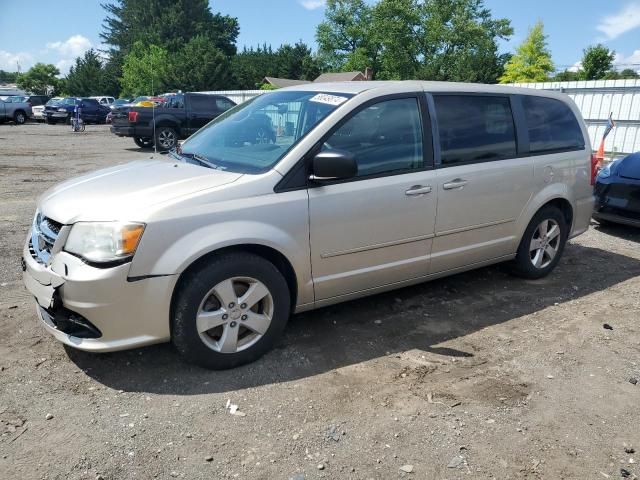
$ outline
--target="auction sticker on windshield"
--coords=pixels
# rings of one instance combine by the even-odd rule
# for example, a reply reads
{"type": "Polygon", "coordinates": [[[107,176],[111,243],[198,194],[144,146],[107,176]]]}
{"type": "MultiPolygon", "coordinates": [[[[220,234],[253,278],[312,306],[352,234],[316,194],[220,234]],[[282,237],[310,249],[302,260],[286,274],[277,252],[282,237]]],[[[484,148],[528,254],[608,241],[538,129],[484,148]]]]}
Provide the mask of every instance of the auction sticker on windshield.
{"type": "Polygon", "coordinates": [[[320,93],[316,95],[309,99],[310,101],[315,102],[327,104],[336,106],[341,104],[345,102],[348,98],[340,96],[333,95],[320,93]]]}

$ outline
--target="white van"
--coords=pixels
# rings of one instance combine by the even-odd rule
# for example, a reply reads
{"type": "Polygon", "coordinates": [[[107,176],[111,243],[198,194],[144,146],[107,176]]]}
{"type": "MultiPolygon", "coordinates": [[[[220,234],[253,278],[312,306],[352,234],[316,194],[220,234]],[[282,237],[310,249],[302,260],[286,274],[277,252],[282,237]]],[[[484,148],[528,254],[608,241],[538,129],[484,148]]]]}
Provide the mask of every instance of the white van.
{"type": "Polygon", "coordinates": [[[565,94],[503,86],[408,81],[307,84],[266,93],[225,112],[163,158],[120,165],[67,181],[46,192],[39,200],[32,230],[24,247],[24,282],[36,300],[37,312],[47,330],[65,344],[88,351],[111,351],[170,341],[187,360],[212,368],[228,368],[254,360],[273,346],[292,314],[496,263],[509,262],[515,274],[532,279],[548,275],[558,263],[567,240],[587,230],[594,203],[592,191],[595,172],[587,132],[576,106],[565,94]]]}

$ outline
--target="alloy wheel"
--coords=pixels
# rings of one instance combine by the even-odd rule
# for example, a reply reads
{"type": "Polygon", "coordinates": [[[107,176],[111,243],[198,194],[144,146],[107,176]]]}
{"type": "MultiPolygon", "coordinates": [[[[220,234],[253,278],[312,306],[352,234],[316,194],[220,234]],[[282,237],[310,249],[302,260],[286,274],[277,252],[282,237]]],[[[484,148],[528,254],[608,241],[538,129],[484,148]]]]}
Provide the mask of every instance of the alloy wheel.
{"type": "Polygon", "coordinates": [[[530,259],[533,265],[539,269],[543,269],[552,263],[558,253],[561,243],[561,232],[559,224],[554,219],[544,219],[538,226],[534,232],[530,244],[530,259]]]}
{"type": "Polygon", "coordinates": [[[166,149],[170,149],[174,147],[176,141],[175,134],[171,131],[166,130],[162,130],[158,135],[158,141],[161,147],[166,149]]]}
{"type": "Polygon", "coordinates": [[[235,353],[249,348],[261,339],[270,326],[274,313],[274,304],[272,295],[266,286],[260,281],[250,277],[233,277],[219,283],[208,292],[200,303],[196,319],[196,327],[201,339],[206,346],[219,353],[235,353]]]}

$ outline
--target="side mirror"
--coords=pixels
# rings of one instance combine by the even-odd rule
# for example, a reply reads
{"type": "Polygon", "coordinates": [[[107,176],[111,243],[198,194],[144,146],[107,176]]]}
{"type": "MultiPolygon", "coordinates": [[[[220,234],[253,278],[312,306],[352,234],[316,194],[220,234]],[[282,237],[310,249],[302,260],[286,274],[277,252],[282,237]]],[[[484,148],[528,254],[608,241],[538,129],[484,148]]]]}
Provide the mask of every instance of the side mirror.
{"type": "Polygon", "coordinates": [[[339,150],[332,150],[318,153],[313,159],[312,166],[312,174],[308,179],[319,183],[336,180],[346,179],[351,178],[357,175],[358,169],[357,164],[355,160],[354,155],[348,152],[339,150]]]}

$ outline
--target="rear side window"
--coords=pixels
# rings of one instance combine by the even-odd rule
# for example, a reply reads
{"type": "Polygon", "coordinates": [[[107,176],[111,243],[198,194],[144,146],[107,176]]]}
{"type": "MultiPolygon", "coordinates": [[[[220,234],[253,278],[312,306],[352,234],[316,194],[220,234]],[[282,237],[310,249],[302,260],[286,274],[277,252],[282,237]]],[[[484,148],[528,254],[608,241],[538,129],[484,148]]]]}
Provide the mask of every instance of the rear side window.
{"type": "Polygon", "coordinates": [[[505,96],[455,95],[436,95],[434,98],[438,123],[440,141],[442,166],[452,166],[460,164],[499,160],[516,157],[516,140],[514,123],[509,98],[505,96]]]}
{"type": "Polygon", "coordinates": [[[234,105],[231,101],[225,98],[216,98],[216,105],[217,109],[221,111],[225,111],[233,107],[234,105]]]}
{"type": "Polygon", "coordinates": [[[531,96],[524,96],[523,103],[529,136],[530,153],[536,153],[566,150],[583,149],[585,144],[580,126],[575,116],[569,107],[562,101],[550,98],[531,96]]]}
{"type": "Polygon", "coordinates": [[[215,102],[213,97],[205,95],[195,95],[190,97],[190,101],[191,109],[196,112],[200,112],[209,113],[214,110],[214,106],[215,102]]]}

